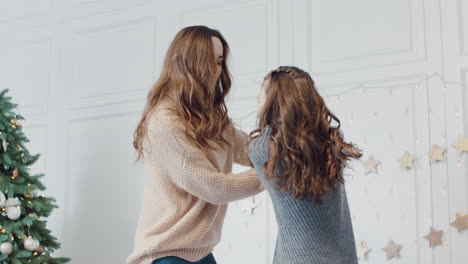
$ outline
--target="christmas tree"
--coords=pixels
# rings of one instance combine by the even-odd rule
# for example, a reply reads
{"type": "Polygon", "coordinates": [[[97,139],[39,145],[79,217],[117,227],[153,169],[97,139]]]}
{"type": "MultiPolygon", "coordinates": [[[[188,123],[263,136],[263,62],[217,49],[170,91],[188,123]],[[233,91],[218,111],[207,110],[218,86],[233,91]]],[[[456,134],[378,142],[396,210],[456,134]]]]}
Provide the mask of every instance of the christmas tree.
{"type": "Polygon", "coordinates": [[[53,257],[52,253],[61,246],[57,240],[46,227],[46,222],[44,218],[49,216],[53,209],[57,207],[54,199],[40,194],[39,191],[44,191],[45,187],[40,180],[43,174],[29,175],[29,168],[39,159],[39,154],[31,155],[25,146],[28,141],[21,128],[20,120],[24,120],[22,116],[15,113],[16,104],[11,103],[11,98],[6,96],[8,89],[0,92],[0,206],[1,210],[0,223],[0,264],[21,264],[25,263],[36,264],[54,264],[67,263],[71,259],[53,257]]]}

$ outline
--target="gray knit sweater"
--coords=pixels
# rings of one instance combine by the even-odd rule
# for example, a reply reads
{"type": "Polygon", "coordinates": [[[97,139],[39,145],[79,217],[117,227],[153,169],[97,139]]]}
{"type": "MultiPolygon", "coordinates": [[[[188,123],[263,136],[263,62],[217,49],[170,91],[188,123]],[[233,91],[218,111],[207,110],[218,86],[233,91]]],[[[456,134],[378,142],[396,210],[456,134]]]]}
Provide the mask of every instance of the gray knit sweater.
{"type": "Polygon", "coordinates": [[[340,184],[335,191],[328,191],[324,203],[320,205],[314,202],[313,198],[309,196],[304,200],[295,200],[287,193],[281,192],[264,177],[263,167],[269,156],[268,150],[271,128],[267,127],[261,136],[252,141],[249,148],[249,156],[256,170],[259,177],[272,200],[278,226],[278,234],[273,264],[358,264],[350,214],[344,185],[340,184]]]}

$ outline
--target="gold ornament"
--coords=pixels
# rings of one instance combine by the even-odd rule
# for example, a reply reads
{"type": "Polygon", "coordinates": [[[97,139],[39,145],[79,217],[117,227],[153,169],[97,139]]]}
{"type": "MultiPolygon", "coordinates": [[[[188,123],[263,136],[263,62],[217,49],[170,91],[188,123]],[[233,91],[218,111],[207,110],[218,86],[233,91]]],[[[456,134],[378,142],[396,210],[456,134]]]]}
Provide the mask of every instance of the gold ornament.
{"type": "Polygon", "coordinates": [[[429,246],[432,247],[436,245],[440,245],[443,243],[441,238],[442,236],[442,232],[444,231],[437,231],[431,227],[430,229],[430,233],[423,237],[426,238],[429,242],[429,246]]]}
{"type": "Polygon", "coordinates": [[[11,122],[11,126],[14,130],[15,129],[21,125],[20,122],[14,119],[13,119],[9,122],[11,122]]]}
{"type": "Polygon", "coordinates": [[[44,248],[43,245],[41,245],[35,250],[39,253],[43,253],[44,252],[44,248]]]}
{"type": "Polygon", "coordinates": [[[16,168],[13,172],[13,179],[17,178],[19,175],[19,173],[17,169],[16,168]]]}

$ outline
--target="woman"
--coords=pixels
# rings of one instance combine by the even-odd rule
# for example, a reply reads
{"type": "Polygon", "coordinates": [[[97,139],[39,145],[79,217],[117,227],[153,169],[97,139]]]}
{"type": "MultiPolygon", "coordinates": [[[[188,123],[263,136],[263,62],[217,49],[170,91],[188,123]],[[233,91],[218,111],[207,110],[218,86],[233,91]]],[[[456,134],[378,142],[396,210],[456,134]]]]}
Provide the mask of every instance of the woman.
{"type": "Polygon", "coordinates": [[[211,252],[220,239],[224,219],[229,202],[257,194],[264,189],[254,169],[236,174],[232,173],[232,162],[252,167],[247,152],[248,135],[235,128],[227,114],[225,98],[231,88],[231,80],[226,61],[229,54],[229,45],[218,31],[202,26],[191,26],[183,29],[176,35],[167,52],[161,75],[149,93],[146,108],[135,132],[134,146],[138,154],[137,160],[144,160],[148,175],[144,190],[143,204],[136,232],[134,250],[126,261],[132,264],[152,264],[187,263],[210,264],[216,263],[211,252]]]}

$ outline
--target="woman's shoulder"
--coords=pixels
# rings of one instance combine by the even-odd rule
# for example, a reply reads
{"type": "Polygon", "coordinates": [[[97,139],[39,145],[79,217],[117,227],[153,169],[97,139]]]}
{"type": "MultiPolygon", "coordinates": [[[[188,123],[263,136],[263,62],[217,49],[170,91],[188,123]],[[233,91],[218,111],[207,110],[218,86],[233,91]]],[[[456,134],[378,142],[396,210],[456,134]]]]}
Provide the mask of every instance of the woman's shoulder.
{"type": "Polygon", "coordinates": [[[178,116],[174,107],[172,103],[166,100],[163,100],[156,105],[149,115],[147,122],[148,130],[153,130],[157,131],[166,130],[170,130],[174,133],[179,132],[184,132],[184,127],[178,116]]]}
{"type": "Polygon", "coordinates": [[[185,134],[186,130],[184,126],[180,121],[177,115],[167,103],[163,103],[155,108],[149,116],[147,126],[147,131],[151,141],[155,143],[162,144],[167,144],[174,148],[179,149],[184,152],[188,152],[191,148],[190,144],[188,144],[185,134]]]}
{"type": "Polygon", "coordinates": [[[154,109],[148,117],[147,124],[147,128],[148,132],[154,134],[158,134],[166,132],[170,132],[170,130],[174,130],[174,127],[177,127],[176,119],[174,118],[170,112],[166,109],[161,108],[157,107],[159,108],[154,109]]]}
{"type": "Polygon", "coordinates": [[[176,115],[173,109],[175,109],[174,108],[171,103],[166,100],[163,100],[157,103],[157,104],[152,110],[149,116],[151,121],[156,120],[160,121],[163,120],[168,121],[175,118],[176,115]]]}

